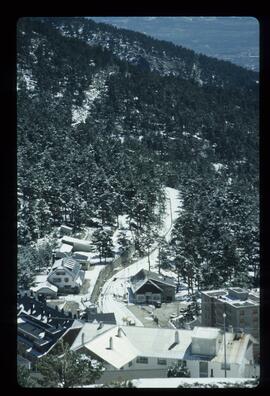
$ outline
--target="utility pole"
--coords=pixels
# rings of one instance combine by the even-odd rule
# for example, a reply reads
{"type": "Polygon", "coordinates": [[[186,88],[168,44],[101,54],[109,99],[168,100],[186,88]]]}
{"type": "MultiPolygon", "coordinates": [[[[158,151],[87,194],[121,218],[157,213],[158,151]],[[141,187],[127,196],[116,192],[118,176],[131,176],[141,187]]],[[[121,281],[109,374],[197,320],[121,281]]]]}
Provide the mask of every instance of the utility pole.
{"type": "Polygon", "coordinates": [[[223,315],[224,321],[224,357],[225,373],[224,371],[225,375],[225,379],[227,376],[227,369],[226,365],[227,367],[226,358],[226,314],[224,311],[223,315]]]}
{"type": "Polygon", "coordinates": [[[171,199],[169,196],[168,200],[169,199],[170,206],[170,210],[171,222],[171,228],[173,223],[172,210],[172,206],[171,199]]]}

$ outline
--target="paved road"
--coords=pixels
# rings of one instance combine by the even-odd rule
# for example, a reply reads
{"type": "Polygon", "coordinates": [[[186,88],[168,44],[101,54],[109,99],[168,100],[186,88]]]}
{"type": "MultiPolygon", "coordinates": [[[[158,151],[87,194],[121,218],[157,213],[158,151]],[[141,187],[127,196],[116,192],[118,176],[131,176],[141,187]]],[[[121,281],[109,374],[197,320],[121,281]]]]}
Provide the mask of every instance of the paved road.
{"type": "MultiPolygon", "coordinates": [[[[149,268],[148,257],[147,256],[140,259],[126,268],[117,273],[104,284],[98,300],[98,304],[101,311],[105,313],[108,312],[114,312],[118,324],[123,324],[123,318],[129,318],[133,320],[137,326],[143,326],[143,325],[136,316],[132,314],[130,310],[126,307],[124,302],[119,300],[126,294],[130,276],[136,274],[139,270],[144,269],[148,270],[149,268]]],[[[166,240],[169,241],[173,223],[178,216],[178,209],[180,202],[178,197],[179,193],[177,190],[170,188],[166,188],[166,193],[167,197],[165,217],[164,223],[160,233],[161,235],[165,236],[166,240]]],[[[150,262],[151,270],[157,265],[158,253],[158,245],[154,243],[150,256],[150,262]]]]}

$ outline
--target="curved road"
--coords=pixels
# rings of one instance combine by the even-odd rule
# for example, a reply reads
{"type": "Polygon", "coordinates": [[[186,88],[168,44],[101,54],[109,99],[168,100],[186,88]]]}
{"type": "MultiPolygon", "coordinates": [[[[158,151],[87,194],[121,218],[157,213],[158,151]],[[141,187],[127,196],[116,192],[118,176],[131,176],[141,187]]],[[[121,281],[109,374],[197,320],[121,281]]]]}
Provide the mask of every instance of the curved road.
{"type": "MultiPolygon", "coordinates": [[[[114,312],[117,324],[125,324],[125,318],[134,320],[136,326],[143,326],[143,324],[133,315],[124,302],[119,300],[126,294],[130,276],[134,275],[141,269],[149,269],[148,259],[147,255],[129,266],[121,270],[117,273],[105,283],[101,291],[101,293],[98,299],[98,304],[101,311],[105,313],[110,312],[114,312]]],[[[167,199],[165,217],[162,229],[160,231],[160,235],[164,236],[168,242],[170,239],[173,222],[175,221],[178,216],[179,207],[181,207],[181,202],[179,199],[179,191],[171,188],[165,188],[167,199]]],[[[153,246],[152,252],[150,254],[150,264],[152,268],[157,265],[158,253],[158,246],[156,242],[153,246]]]]}

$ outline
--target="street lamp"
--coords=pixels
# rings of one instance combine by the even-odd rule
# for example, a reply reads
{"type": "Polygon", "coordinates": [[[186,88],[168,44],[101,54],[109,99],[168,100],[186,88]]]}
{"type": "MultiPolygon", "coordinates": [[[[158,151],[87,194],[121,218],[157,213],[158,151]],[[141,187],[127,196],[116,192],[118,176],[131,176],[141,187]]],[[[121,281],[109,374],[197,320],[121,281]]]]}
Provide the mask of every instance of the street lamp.
{"type": "Polygon", "coordinates": [[[227,367],[226,360],[226,324],[225,319],[226,321],[226,314],[224,311],[223,315],[224,321],[224,357],[225,373],[225,379],[227,376],[227,369],[226,365],[227,367]]]}

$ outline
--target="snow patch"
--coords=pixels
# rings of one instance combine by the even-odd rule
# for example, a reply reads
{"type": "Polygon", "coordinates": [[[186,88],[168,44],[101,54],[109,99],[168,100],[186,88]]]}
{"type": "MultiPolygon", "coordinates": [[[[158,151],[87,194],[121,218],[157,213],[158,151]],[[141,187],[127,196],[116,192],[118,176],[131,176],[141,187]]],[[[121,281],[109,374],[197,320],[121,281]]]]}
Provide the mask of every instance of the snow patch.
{"type": "Polygon", "coordinates": [[[84,92],[85,96],[82,106],[72,106],[72,125],[73,127],[81,123],[85,123],[86,119],[93,104],[93,102],[108,90],[108,88],[105,83],[106,81],[106,76],[107,76],[105,72],[99,72],[101,73],[96,73],[93,77],[92,83],[90,85],[87,91],[84,92]]]}

